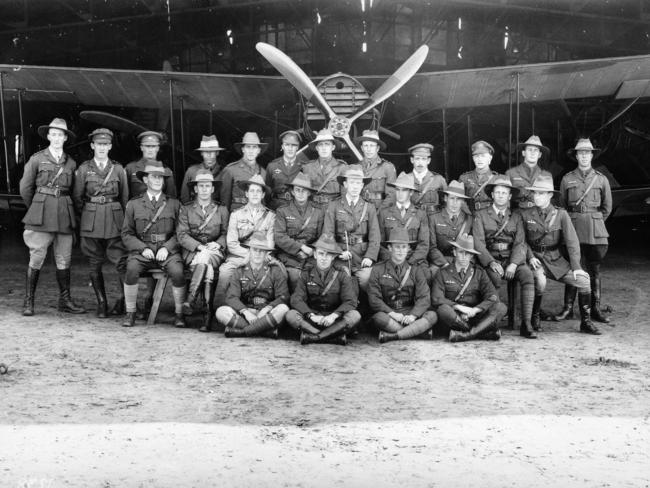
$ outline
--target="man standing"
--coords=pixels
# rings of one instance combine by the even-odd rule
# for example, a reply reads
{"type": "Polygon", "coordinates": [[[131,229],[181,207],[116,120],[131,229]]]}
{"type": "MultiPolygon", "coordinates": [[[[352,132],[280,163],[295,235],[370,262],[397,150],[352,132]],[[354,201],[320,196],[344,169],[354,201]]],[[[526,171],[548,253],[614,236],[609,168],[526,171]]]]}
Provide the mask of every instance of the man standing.
{"type": "Polygon", "coordinates": [[[337,178],[344,172],[348,165],[344,161],[333,158],[333,152],[338,144],[331,132],[327,128],[318,132],[317,137],[308,145],[312,150],[315,149],[318,153],[318,158],[304,165],[302,170],[309,179],[316,190],[312,197],[312,201],[315,206],[325,210],[330,202],[341,196],[341,188],[337,178]]]}
{"type": "MultiPolygon", "coordinates": [[[[153,131],[146,131],[141,133],[137,136],[142,154],[141,158],[128,164],[125,169],[129,183],[129,195],[131,199],[137,198],[148,189],[137,175],[137,173],[143,171],[149,160],[157,160],[158,155],[163,138],[161,133],[153,131]]],[[[174,176],[170,169],[169,175],[165,180],[162,192],[173,198],[177,197],[177,191],[174,176]]]]}
{"type": "Polygon", "coordinates": [[[239,183],[251,180],[255,175],[259,175],[264,179],[266,172],[257,162],[257,158],[268,148],[268,143],[262,143],[257,133],[253,132],[248,132],[243,135],[242,141],[234,144],[235,149],[242,154],[242,158],[232,163],[228,164],[220,174],[219,178],[220,182],[220,201],[231,213],[247,204],[247,198],[239,183]]]}
{"type": "MultiPolygon", "coordinates": [[[[493,205],[475,212],[472,232],[475,242],[476,249],[479,253],[478,260],[487,272],[495,288],[499,289],[502,278],[509,281],[515,279],[521,287],[521,309],[522,321],[519,334],[523,337],[533,339],[537,337],[532,330],[531,319],[535,292],[532,272],[526,263],[527,250],[523,223],[520,212],[512,212],[510,208],[511,195],[517,193],[517,189],[513,187],[507,176],[495,176],[491,184],[486,185],[486,192],[492,196],[493,205]]],[[[509,326],[514,329],[514,317],[515,303],[509,303],[509,326]]]]}
{"type": "MultiPolygon", "coordinates": [[[[608,324],[610,320],[600,310],[601,293],[601,285],[600,266],[607,252],[609,235],[604,223],[612,211],[612,195],[608,179],[592,167],[592,161],[601,151],[593,147],[590,139],[579,139],[575,147],[568,152],[578,161],[578,167],[563,177],[560,187],[559,204],[568,210],[580,244],[581,253],[591,280],[591,319],[608,324]]],[[[569,285],[565,285],[564,306],[557,319],[573,318],[573,306],[577,290],[569,285]]]]}
{"type": "Polygon", "coordinates": [[[293,130],[289,130],[280,134],[280,138],[283,155],[275,159],[269,163],[266,169],[266,176],[265,180],[267,185],[271,190],[270,208],[276,210],[282,206],[288,205],[292,199],[292,195],[289,187],[292,180],[301,172],[302,166],[302,162],[298,160],[296,155],[301,143],[301,138],[299,133],[293,130]]]}
{"type": "Polygon", "coordinates": [[[577,288],[581,317],[580,332],[599,335],[600,331],[593,324],[590,317],[591,307],[591,292],[589,275],[580,267],[580,244],[569,215],[564,209],[557,208],[550,203],[554,192],[553,182],[550,176],[541,175],[526,189],[531,192],[535,203],[535,207],[523,210],[522,214],[528,247],[528,259],[535,278],[535,298],[533,307],[532,324],[535,331],[540,329],[540,308],[547,277],[577,288]],[[561,247],[565,247],[569,262],[562,256],[561,247]]]}
{"type": "Polygon", "coordinates": [[[286,303],[289,298],[289,294],[286,277],[277,263],[268,261],[269,252],[273,251],[274,247],[268,243],[267,234],[263,232],[256,232],[249,240],[241,245],[250,249],[250,257],[248,262],[237,268],[232,279],[228,285],[225,305],[218,308],[216,312],[217,321],[225,328],[225,337],[246,337],[270,333],[272,337],[277,338],[277,331],[289,309],[286,303]]]}
{"type": "Polygon", "coordinates": [[[192,193],[196,195],[194,201],[181,207],[176,229],[176,233],[185,265],[192,271],[188,297],[183,304],[183,315],[191,315],[198,294],[203,283],[205,283],[204,292],[207,308],[202,326],[199,330],[203,332],[211,331],[214,312],[215,274],[223,260],[226,250],[226,236],[229,217],[227,209],[213,200],[214,186],[214,177],[211,171],[207,169],[199,169],[192,181],[188,182],[192,193]]]}
{"type": "Polygon", "coordinates": [[[295,330],[301,332],[300,340],[301,344],[321,342],[333,342],[343,345],[347,342],[346,333],[354,329],[361,320],[361,314],[356,310],[357,302],[357,293],[351,277],[342,269],[334,266],[333,262],[336,256],[341,254],[342,250],[336,243],[333,236],[324,234],[313,244],[316,265],[303,270],[295,291],[291,296],[291,309],[286,316],[287,323],[295,330]]]}
{"type": "Polygon", "coordinates": [[[149,269],[162,268],[171,277],[175,307],[175,316],[174,327],[186,327],[182,309],[185,298],[185,280],[182,260],[175,231],[180,205],[179,201],[163,193],[164,178],[168,178],[172,172],[158,161],[148,162],[143,171],[138,171],[137,175],[146,186],[147,190],[138,197],[129,201],[126,208],[122,232],[122,239],[129,254],[127,262],[124,290],[126,309],[126,316],[122,326],[131,328],[135,325],[138,288],[138,279],[141,273],[149,269]]]}
{"type": "Polygon", "coordinates": [[[449,329],[449,342],[458,342],[476,339],[499,340],[501,336],[498,323],[507,312],[507,307],[499,301],[496,291],[486,272],[479,266],[472,264],[473,256],[480,254],[475,250],[472,236],[463,233],[456,241],[451,243],[454,248],[454,258],[451,266],[441,269],[435,278],[432,290],[432,304],[438,315],[438,321],[444,334],[449,329]]]}
{"type": "Polygon", "coordinates": [[[113,134],[108,128],[98,128],[90,134],[93,159],[84,162],[76,172],[73,198],[77,211],[81,216],[80,232],[82,253],[88,258],[90,269],[90,277],[97,301],[97,317],[107,318],[107,300],[102,269],[103,262],[107,259],[115,266],[120,278],[120,298],[114,309],[122,311],[124,307],[123,282],[126,269],[127,253],[121,238],[121,233],[124,217],[124,210],[128,201],[128,180],[124,168],[118,163],[109,159],[108,154],[112,147],[113,134]]]}
{"type": "Polygon", "coordinates": [[[202,136],[199,148],[195,149],[199,151],[203,160],[202,163],[195,164],[189,167],[185,173],[181,187],[180,200],[183,205],[187,204],[193,201],[195,195],[192,194],[192,188],[196,188],[190,182],[195,181],[196,174],[201,170],[206,170],[210,172],[215,179],[220,172],[221,168],[217,160],[218,153],[225,149],[220,147],[217,139],[214,134],[209,136],[202,136]]]}
{"type": "Polygon", "coordinates": [[[274,247],[274,232],[275,213],[262,204],[264,197],[269,194],[270,190],[265,184],[262,175],[256,174],[248,180],[237,182],[238,190],[242,192],[247,202],[244,206],[231,213],[226,236],[227,254],[225,262],[219,267],[219,275],[215,298],[216,302],[220,304],[224,302],[228,285],[236,269],[246,263],[250,257],[249,249],[241,244],[247,240],[255,233],[265,233],[268,245],[274,247]]]}
{"type": "Polygon", "coordinates": [[[34,296],[40,272],[47,254],[48,247],[52,244],[56,268],[56,276],[60,292],[58,304],[58,311],[73,313],[85,313],[84,309],[74,303],[70,295],[70,271],[73,236],[76,226],[76,221],[73,204],[70,194],[76,167],[75,161],[64,152],[63,147],[66,141],[75,137],[63,119],[56,118],[48,125],[38,127],[38,134],[49,141],[49,147],[34,154],[25,165],[24,172],[20,182],[20,194],[28,210],[23,220],[25,227],[23,238],[30,252],[29,265],[26,277],[26,290],[23,307],[23,316],[34,316],[34,296]]]}
{"type": "Polygon", "coordinates": [[[362,290],[366,292],[372,264],[377,261],[380,244],[380,233],[375,206],[360,197],[364,185],[368,183],[371,178],[366,178],[360,165],[349,165],[343,175],[338,177],[338,181],[345,188],[345,193],[341,198],[330,203],[325,214],[323,229],[323,234],[334,235],[336,240],[344,250],[339,257],[343,265],[347,265],[350,272],[355,275],[362,290]]]}
{"type": "Polygon", "coordinates": [[[552,177],[551,173],[540,168],[538,164],[542,158],[548,159],[550,152],[549,148],[543,145],[539,137],[533,134],[526,142],[517,144],[517,151],[521,151],[523,158],[523,162],[517,166],[507,170],[506,174],[510,179],[512,183],[519,191],[516,200],[517,206],[522,209],[531,208],[535,206],[531,192],[527,190],[539,176],[552,177]]]}
{"type": "Polygon", "coordinates": [[[370,309],[374,314],[371,319],[372,323],[380,330],[379,335],[380,343],[396,340],[403,340],[419,336],[430,330],[437,321],[437,314],[430,310],[430,289],[427,284],[427,278],[422,268],[409,264],[406,260],[410,245],[414,244],[404,226],[392,229],[386,244],[390,254],[390,258],[373,266],[370,277],[368,289],[368,298],[370,309]]]}
{"type": "Polygon", "coordinates": [[[411,174],[414,178],[415,188],[418,193],[412,196],[412,201],[416,207],[425,211],[427,215],[431,215],[438,210],[439,198],[439,191],[447,188],[446,182],[442,175],[429,171],[428,167],[431,161],[431,155],[434,148],[431,144],[423,143],[412,146],[408,150],[411,155],[410,160],[413,166],[413,170],[411,174]]]}
{"type": "Polygon", "coordinates": [[[362,136],[354,139],[354,143],[359,146],[363,155],[363,159],[360,163],[364,172],[365,176],[372,179],[365,187],[363,191],[362,196],[365,200],[375,205],[378,211],[384,202],[392,202],[394,199],[394,191],[386,185],[395,181],[396,177],[396,171],[393,164],[379,156],[379,150],[385,151],[387,145],[380,140],[377,130],[364,130],[362,136]]]}
{"type": "Polygon", "coordinates": [[[290,291],[294,291],[301,272],[307,260],[314,255],[311,244],[315,241],[322,231],[324,216],[322,209],[315,207],[309,200],[310,195],[314,190],[309,179],[302,173],[298,173],[288,186],[293,197],[289,204],[281,207],[277,210],[274,227],[275,243],[279,249],[278,258],[285,266],[288,274],[290,291]]]}
{"type": "Polygon", "coordinates": [[[463,173],[458,180],[465,185],[466,195],[471,198],[469,207],[472,213],[492,206],[492,200],[486,191],[486,187],[497,173],[490,169],[490,164],[494,153],[494,149],[487,141],[478,140],[471,147],[473,161],[476,169],[463,173]]]}

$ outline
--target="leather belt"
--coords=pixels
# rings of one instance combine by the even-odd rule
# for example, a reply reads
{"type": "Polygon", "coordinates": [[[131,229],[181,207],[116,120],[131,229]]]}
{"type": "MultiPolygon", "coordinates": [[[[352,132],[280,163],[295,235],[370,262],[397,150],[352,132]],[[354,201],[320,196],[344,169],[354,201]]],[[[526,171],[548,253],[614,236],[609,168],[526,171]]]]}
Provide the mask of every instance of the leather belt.
{"type": "Polygon", "coordinates": [[[510,250],[512,245],[511,243],[501,242],[494,242],[490,244],[490,250],[493,251],[503,251],[510,250]]]}
{"type": "Polygon", "coordinates": [[[542,253],[548,251],[553,251],[559,249],[559,244],[541,245],[528,244],[533,252],[540,252],[542,253]]]}
{"type": "Polygon", "coordinates": [[[99,196],[91,196],[88,201],[91,203],[96,203],[100,204],[111,203],[117,201],[117,199],[113,197],[107,197],[103,195],[99,196]]]}
{"type": "Polygon", "coordinates": [[[246,204],[248,201],[246,197],[232,197],[232,202],[246,204]]]}
{"type": "Polygon", "coordinates": [[[148,234],[144,236],[143,236],[141,240],[145,242],[157,243],[158,242],[164,242],[168,240],[168,234],[148,234]]]}
{"type": "Polygon", "coordinates": [[[382,192],[373,192],[367,191],[365,194],[366,198],[369,199],[378,200],[382,200],[384,197],[384,193],[382,192]]]}
{"type": "Polygon", "coordinates": [[[289,201],[292,199],[292,196],[290,192],[288,191],[284,192],[275,194],[274,198],[289,201]]]}
{"type": "Polygon", "coordinates": [[[428,212],[433,211],[435,211],[438,204],[432,203],[421,203],[420,206],[420,208],[428,212]]]}
{"type": "Polygon", "coordinates": [[[56,188],[48,187],[38,187],[36,191],[39,193],[54,196],[58,198],[58,197],[63,196],[67,196],[70,194],[69,190],[65,189],[61,189],[57,187],[56,188]]]}
{"type": "Polygon", "coordinates": [[[518,203],[518,207],[521,208],[531,208],[535,206],[536,205],[532,202],[528,201],[519,201],[518,203]]]}
{"type": "Polygon", "coordinates": [[[252,304],[255,306],[265,306],[267,303],[267,299],[263,297],[255,296],[253,297],[252,298],[252,304]]]}
{"type": "Polygon", "coordinates": [[[591,207],[584,205],[581,204],[580,206],[569,206],[568,209],[569,212],[581,213],[585,213],[598,212],[600,208],[596,207],[591,207]]]}
{"type": "Polygon", "coordinates": [[[312,200],[317,203],[328,203],[336,198],[337,194],[318,194],[312,196],[312,200]]]}
{"type": "Polygon", "coordinates": [[[475,202],[474,205],[474,209],[476,210],[480,210],[486,208],[487,208],[493,203],[491,202],[488,201],[484,202],[475,202]]]}
{"type": "MultiPolygon", "coordinates": [[[[348,235],[348,244],[351,245],[368,242],[367,239],[365,239],[361,236],[348,235]]],[[[344,236],[343,238],[338,238],[338,243],[341,244],[345,245],[346,243],[344,236]]]]}

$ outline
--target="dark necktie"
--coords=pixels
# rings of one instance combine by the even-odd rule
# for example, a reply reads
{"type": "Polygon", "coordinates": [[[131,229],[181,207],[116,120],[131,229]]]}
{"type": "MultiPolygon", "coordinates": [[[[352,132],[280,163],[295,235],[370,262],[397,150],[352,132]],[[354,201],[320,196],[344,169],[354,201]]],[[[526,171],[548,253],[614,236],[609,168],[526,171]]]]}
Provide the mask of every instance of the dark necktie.
{"type": "Polygon", "coordinates": [[[504,220],[504,216],[503,212],[499,212],[498,215],[498,219],[499,225],[502,225],[504,220]]]}
{"type": "Polygon", "coordinates": [[[454,226],[457,222],[457,216],[455,215],[451,217],[451,221],[454,226]]]}
{"type": "Polygon", "coordinates": [[[400,210],[400,214],[402,218],[404,218],[406,210],[404,207],[401,207],[400,210]]]}
{"type": "Polygon", "coordinates": [[[465,277],[465,272],[462,268],[459,272],[459,274],[462,282],[463,281],[464,283],[465,277]]]}

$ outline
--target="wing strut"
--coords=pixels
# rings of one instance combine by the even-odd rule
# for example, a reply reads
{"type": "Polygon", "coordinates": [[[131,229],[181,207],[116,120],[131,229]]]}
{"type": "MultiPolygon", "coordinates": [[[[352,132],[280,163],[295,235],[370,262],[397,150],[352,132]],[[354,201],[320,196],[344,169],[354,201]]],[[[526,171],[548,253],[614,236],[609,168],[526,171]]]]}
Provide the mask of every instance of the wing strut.
{"type": "Polygon", "coordinates": [[[6,173],[7,193],[11,193],[11,185],[9,168],[8,149],[7,144],[6,121],[5,115],[4,96],[4,88],[3,86],[4,72],[0,72],[0,108],[2,124],[2,132],[3,146],[5,167],[6,173]]]}

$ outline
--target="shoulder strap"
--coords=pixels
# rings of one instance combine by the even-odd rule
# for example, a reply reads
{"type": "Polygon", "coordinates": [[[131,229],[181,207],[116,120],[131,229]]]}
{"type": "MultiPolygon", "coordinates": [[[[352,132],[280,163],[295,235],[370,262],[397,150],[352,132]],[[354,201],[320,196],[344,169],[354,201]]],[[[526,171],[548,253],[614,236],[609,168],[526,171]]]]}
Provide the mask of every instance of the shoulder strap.
{"type": "Polygon", "coordinates": [[[159,208],[151,220],[145,227],[142,232],[142,234],[143,234],[147,233],[152,226],[158,219],[162,213],[167,203],[166,199],[159,208]]]}
{"type": "Polygon", "coordinates": [[[311,211],[304,222],[303,223],[299,231],[299,234],[306,229],[312,218],[315,211],[313,207],[311,207],[311,211]]]}
{"type": "Polygon", "coordinates": [[[492,238],[496,238],[497,237],[503,232],[507,225],[510,219],[510,216],[508,216],[505,220],[503,224],[501,226],[492,237],[492,238]]]}
{"type": "Polygon", "coordinates": [[[109,171],[99,187],[96,190],[93,196],[97,196],[103,189],[109,180],[115,167],[112,163],[109,171]]]}
{"type": "Polygon", "coordinates": [[[338,172],[338,168],[336,165],[328,174],[323,182],[318,188],[316,191],[316,194],[319,194],[328,183],[335,177],[338,172]]]}
{"type": "Polygon", "coordinates": [[[48,182],[47,186],[50,187],[52,187],[55,183],[62,173],[64,169],[64,164],[61,164],[61,165],[58,171],[50,182],[48,182]]]}
{"type": "Polygon", "coordinates": [[[364,200],[364,205],[360,219],[356,224],[354,228],[349,232],[354,232],[358,229],[366,215],[368,207],[368,202],[365,202],[364,200]]]}
{"type": "Polygon", "coordinates": [[[430,190],[433,185],[435,180],[435,176],[432,176],[432,177],[424,186],[420,191],[419,199],[418,197],[415,202],[416,204],[420,203],[420,202],[426,193],[430,190]]]}
{"type": "Polygon", "coordinates": [[[466,216],[466,219],[464,220],[462,225],[457,235],[458,236],[462,235],[464,233],[466,225],[468,220],[466,216]]]}
{"type": "Polygon", "coordinates": [[[198,227],[198,231],[203,231],[216,213],[218,211],[219,207],[218,205],[215,205],[215,207],[210,214],[207,215],[203,223],[198,227]]]}
{"type": "Polygon", "coordinates": [[[414,217],[412,214],[404,225],[403,227],[406,229],[408,229],[408,227],[412,221],[414,217]]]}
{"type": "Polygon", "coordinates": [[[492,176],[490,176],[477,190],[473,195],[472,198],[475,199],[481,192],[492,179],[492,176]]]}
{"type": "Polygon", "coordinates": [[[258,290],[267,277],[270,271],[270,265],[266,270],[265,274],[262,277],[258,282],[254,289],[255,291],[258,290]]]}
{"type": "Polygon", "coordinates": [[[405,285],[410,275],[411,270],[411,266],[409,266],[406,271],[397,290],[397,291],[401,291],[402,289],[405,285]]]}
{"type": "Polygon", "coordinates": [[[320,292],[321,297],[326,295],[329,291],[335,282],[338,276],[339,272],[339,270],[335,270],[334,274],[332,278],[328,283],[321,293],[320,292]]]}
{"type": "Polygon", "coordinates": [[[269,210],[267,209],[264,213],[262,217],[254,226],[252,230],[247,234],[243,236],[239,237],[239,241],[242,242],[249,238],[251,236],[260,229],[261,229],[263,223],[265,222],[269,215],[269,210]]]}
{"type": "Polygon", "coordinates": [[[473,267],[469,275],[466,279],[461,289],[456,296],[453,301],[456,302],[463,294],[469,285],[470,282],[473,277],[474,273],[474,269],[473,267]]]}
{"type": "Polygon", "coordinates": [[[583,194],[573,205],[576,206],[580,205],[583,200],[587,195],[590,190],[591,190],[595,183],[598,178],[598,174],[594,174],[594,178],[592,179],[590,183],[585,190],[583,194]]]}

